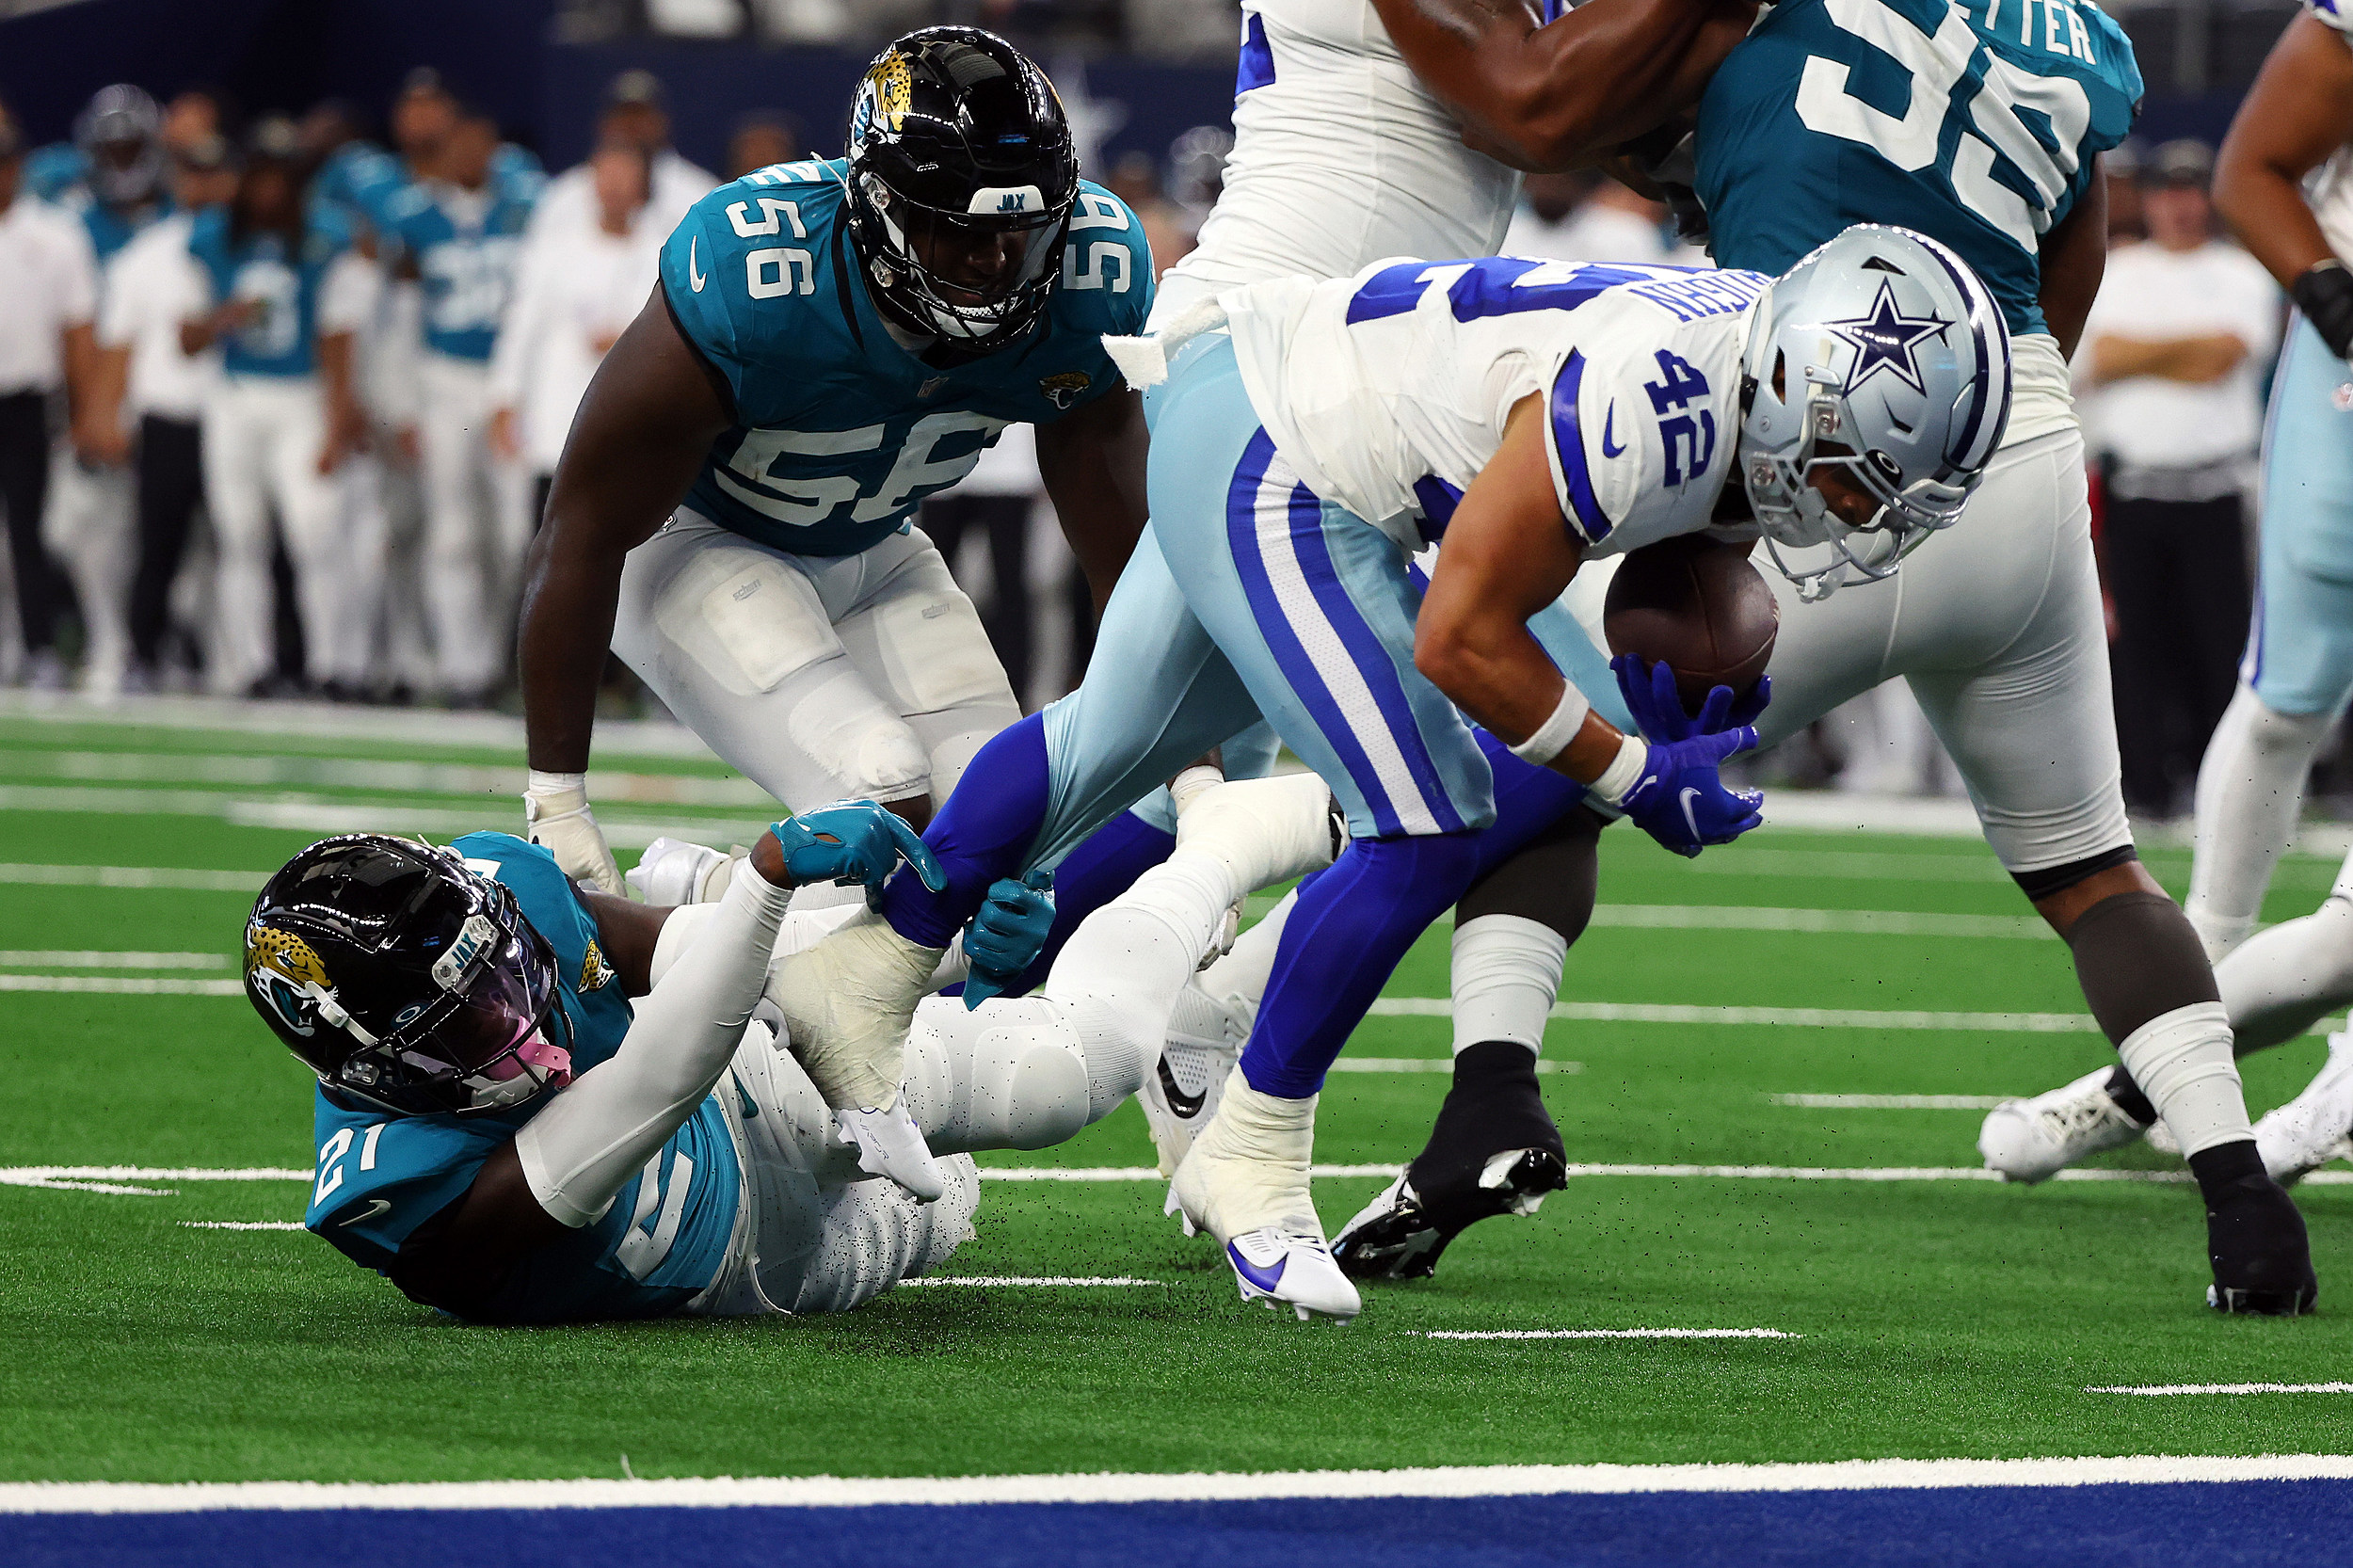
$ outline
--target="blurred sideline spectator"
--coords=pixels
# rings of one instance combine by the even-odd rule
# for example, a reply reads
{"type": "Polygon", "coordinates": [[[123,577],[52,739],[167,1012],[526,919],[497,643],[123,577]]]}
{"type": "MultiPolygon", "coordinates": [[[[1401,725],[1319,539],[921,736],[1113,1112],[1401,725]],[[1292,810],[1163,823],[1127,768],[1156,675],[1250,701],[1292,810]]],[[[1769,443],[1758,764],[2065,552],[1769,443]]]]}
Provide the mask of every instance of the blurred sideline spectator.
{"type": "Polygon", "coordinates": [[[2235,664],[2246,641],[2250,599],[2243,501],[2261,435],[2260,376],[2277,343],[2281,299],[2267,272],[2237,246],[2215,237],[2207,191],[2213,154],[2201,143],[2176,140],[2156,149],[2142,172],[2142,204],[2150,239],[2115,249],[2087,325],[2076,375],[2094,392],[2089,421],[2108,459],[2104,559],[2117,619],[2117,704],[2125,792],[2136,810],[2172,814],[2233,691],[2235,664]]]}
{"type": "Polygon", "coordinates": [[[1646,199],[1614,180],[1593,174],[1532,174],[1526,182],[1523,201],[1506,235],[1503,249],[1508,254],[1561,260],[1655,264],[1668,260],[1665,204],[1646,199]]]}
{"type": "Polygon", "coordinates": [[[1121,156],[1103,184],[1138,214],[1153,257],[1156,278],[1194,248],[1199,222],[1163,195],[1159,167],[1149,153],[1137,149],[1121,156]]]}
{"type": "Polygon", "coordinates": [[[64,390],[81,424],[93,389],[98,280],[95,256],[85,227],[61,210],[22,191],[25,150],[12,117],[0,107],[0,507],[6,510],[19,632],[25,656],[24,678],[36,690],[61,690],[68,673],[56,645],[56,625],[65,589],[50,561],[42,538],[50,478],[50,400],[64,390]]]}
{"type": "Polygon", "coordinates": [[[796,118],[779,111],[758,111],[741,118],[729,140],[725,178],[728,183],[761,168],[804,158],[806,139],[796,118]]]}
{"type": "MultiPolygon", "coordinates": [[[[618,144],[635,148],[648,159],[651,173],[647,219],[668,233],[696,200],[719,183],[713,175],[680,155],[670,145],[664,86],[650,72],[631,69],[616,75],[609,86],[598,130],[598,146],[618,144]]],[[[535,237],[541,228],[556,228],[574,232],[597,220],[597,204],[590,167],[584,163],[551,180],[539,200],[533,232],[535,237]]]]}
{"type": "Polygon", "coordinates": [[[531,525],[543,516],[552,477],[577,407],[603,356],[646,303],[666,231],[646,217],[650,178],[647,156],[633,146],[615,142],[600,149],[589,162],[598,206],[594,222],[576,229],[539,227],[520,264],[515,289],[491,361],[492,446],[506,462],[520,461],[531,483],[531,525]]]}
{"type": "Polygon", "coordinates": [[[2124,244],[2147,238],[2140,181],[2141,169],[2140,146],[2130,138],[2102,156],[2103,181],[2106,196],[2107,241],[2111,249],[2124,244]]]}

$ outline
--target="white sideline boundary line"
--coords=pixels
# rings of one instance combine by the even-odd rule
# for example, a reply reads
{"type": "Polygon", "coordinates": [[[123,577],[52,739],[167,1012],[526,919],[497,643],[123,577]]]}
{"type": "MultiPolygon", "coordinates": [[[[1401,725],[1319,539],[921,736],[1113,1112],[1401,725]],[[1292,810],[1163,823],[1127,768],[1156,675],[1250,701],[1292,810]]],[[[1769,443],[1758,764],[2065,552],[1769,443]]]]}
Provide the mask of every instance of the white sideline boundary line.
{"type": "Polygon", "coordinates": [[[1803,1335],[1766,1328],[1640,1328],[1636,1329],[1593,1329],[1449,1331],[1410,1331],[1418,1337],[1451,1340],[1516,1340],[1719,1339],[1800,1339],[1803,1335]]]}
{"type": "Polygon", "coordinates": [[[0,1513],[179,1513],[223,1511],[608,1509],[612,1508],[825,1507],[1251,1500],[1272,1498],[1463,1497],[1668,1493],[1765,1493],[2353,1480],[2353,1455],[2279,1455],[2249,1458],[2141,1456],[1991,1460],[1868,1460],[1794,1464],[1513,1465],[1261,1473],[1082,1474],[918,1478],[840,1478],[516,1480],[437,1483],[328,1483],[298,1481],[216,1483],[34,1482],[0,1484],[0,1513]]]}
{"type": "MultiPolygon", "coordinates": [[[[1998,1173],[1978,1167],[1869,1167],[1837,1168],[1748,1165],[1572,1163],[1564,1168],[1571,1177],[1688,1178],[1877,1182],[2003,1181],[1998,1173]]],[[[0,1186],[53,1187],[71,1184],[102,1191],[93,1184],[113,1182],[312,1181],[314,1172],[296,1168],[220,1168],[32,1165],[0,1168],[0,1186]]],[[[1154,1167],[981,1167],[980,1174],[988,1180],[1086,1184],[1160,1181],[1166,1179],[1154,1167]]],[[[2180,1184],[2193,1180],[2188,1171],[2078,1169],[2058,1173],[2057,1181],[2180,1184]]],[[[1321,1179],[1392,1178],[1403,1171],[1400,1164],[1317,1164],[1310,1175],[1321,1179]]],[[[2353,1170],[2320,1170],[2303,1176],[2303,1186],[2353,1185],[2353,1170]]]]}
{"type": "Polygon", "coordinates": [[[2144,1396],[2290,1394],[2353,1394],[2353,1382],[2336,1382],[2297,1384],[2269,1383],[2193,1384],[2097,1386],[2085,1388],[2085,1393],[2144,1396]]]}

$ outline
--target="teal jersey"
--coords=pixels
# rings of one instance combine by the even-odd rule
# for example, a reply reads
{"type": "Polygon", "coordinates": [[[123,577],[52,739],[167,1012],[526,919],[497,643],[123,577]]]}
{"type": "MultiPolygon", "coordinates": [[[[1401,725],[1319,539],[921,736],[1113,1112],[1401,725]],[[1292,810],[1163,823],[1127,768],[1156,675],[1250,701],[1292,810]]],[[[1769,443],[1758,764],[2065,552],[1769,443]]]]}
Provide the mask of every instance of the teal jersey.
{"type": "Polygon", "coordinates": [[[520,184],[493,180],[471,204],[451,188],[433,183],[411,183],[386,198],[372,215],[387,233],[415,255],[421,280],[424,343],[430,350],[457,359],[487,363],[494,350],[499,326],[508,301],[526,228],[543,183],[536,177],[520,184]]]}
{"type": "Polygon", "coordinates": [[[1696,193],[1708,213],[1714,254],[1721,265],[1778,274],[1849,226],[1870,221],[1909,227],[1950,246],[1985,280],[2014,334],[2047,331],[2039,305],[2041,238],[2068,215],[2094,174],[2094,158],[2128,134],[2143,89],[2130,43],[2118,24],[2088,0],[1972,0],[1967,9],[1940,0],[1784,0],[1732,51],[1706,88],[1698,117],[1696,193]]]}
{"type": "Polygon", "coordinates": [[[1083,182],[1072,216],[1060,280],[1038,325],[1022,340],[981,359],[936,368],[893,341],[868,295],[847,234],[842,161],[779,164],[716,189],[697,201],[664,246],[660,282],[680,331],[728,386],[736,426],[715,441],[685,504],[728,530],[786,552],[835,557],[860,552],[904,526],[924,498],[960,481],[1009,424],[1048,424],[1120,385],[1100,337],[1141,332],[1154,294],[1152,261],[1139,218],[1107,190],[1083,182]]]}
{"type": "MultiPolygon", "coordinates": [[[[598,1220],[520,1260],[487,1313],[497,1320],[541,1322],[647,1317],[674,1312],[711,1284],[724,1261],[740,1201],[741,1165],[716,1098],[707,1098],[598,1220]]],[[[386,1272],[410,1234],[465,1192],[489,1156],[553,1096],[547,1096],[504,1116],[395,1115],[354,1102],[348,1110],[319,1091],[314,1099],[316,1170],[305,1224],[361,1266],[386,1272]]],[[[631,1025],[632,1011],[596,946],[596,924],[548,851],[506,834],[483,832],[454,840],[469,868],[509,886],[526,920],[552,945],[557,964],[559,1003],[571,1029],[571,1068],[576,1076],[613,1056],[631,1025]]]]}
{"type": "Polygon", "coordinates": [[[233,237],[229,208],[216,205],[195,215],[188,249],[209,280],[216,301],[256,300],[264,307],[250,325],[221,339],[222,368],[232,375],[278,377],[307,376],[315,372],[319,312],[327,272],[351,242],[350,232],[339,216],[317,207],[311,210],[305,233],[293,247],[274,231],[233,237]]]}

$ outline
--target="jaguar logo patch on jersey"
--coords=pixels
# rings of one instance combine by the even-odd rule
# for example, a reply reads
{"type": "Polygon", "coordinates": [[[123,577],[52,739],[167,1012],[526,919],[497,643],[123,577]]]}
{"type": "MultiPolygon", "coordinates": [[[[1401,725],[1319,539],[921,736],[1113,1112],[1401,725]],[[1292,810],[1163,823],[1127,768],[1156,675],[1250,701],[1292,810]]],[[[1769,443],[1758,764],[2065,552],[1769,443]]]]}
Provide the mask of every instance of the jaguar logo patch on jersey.
{"type": "Polygon", "coordinates": [[[1089,390],[1092,384],[1091,376],[1084,373],[1072,371],[1043,376],[1038,383],[1040,392],[1056,408],[1066,411],[1074,407],[1078,399],[1089,390]]]}
{"type": "Polygon", "coordinates": [[[1822,323],[1823,328],[1858,350],[1842,390],[1850,394],[1874,374],[1883,369],[1893,373],[1915,392],[1925,391],[1913,351],[1920,344],[1941,336],[1952,323],[1938,317],[1904,318],[1894,297],[1892,287],[1882,279],[1868,316],[1822,323]]]}
{"type": "Polygon", "coordinates": [[[616,971],[604,957],[597,942],[592,938],[587,941],[584,962],[577,987],[582,993],[592,992],[602,988],[616,979],[616,971]]]}

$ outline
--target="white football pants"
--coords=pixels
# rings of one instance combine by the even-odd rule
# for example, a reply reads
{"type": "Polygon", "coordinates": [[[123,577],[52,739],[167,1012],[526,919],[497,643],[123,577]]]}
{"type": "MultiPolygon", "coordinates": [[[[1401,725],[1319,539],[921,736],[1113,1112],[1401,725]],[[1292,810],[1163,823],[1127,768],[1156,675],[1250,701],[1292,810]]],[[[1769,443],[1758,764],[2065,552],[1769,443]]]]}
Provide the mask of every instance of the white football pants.
{"type": "Polygon", "coordinates": [[[497,458],[488,441],[490,416],[498,402],[489,389],[488,365],[426,351],[419,359],[421,472],[424,519],[422,579],[440,681],[445,692],[472,697],[495,685],[505,672],[513,648],[522,557],[531,535],[528,477],[520,465],[497,458]]]}
{"type": "Polygon", "coordinates": [[[802,556],[771,550],[683,508],[652,538],[630,553],[623,574],[613,648],[673,712],[727,760],[794,812],[840,798],[943,800],[981,745],[1021,713],[975,610],[925,535],[909,528],[852,557],[802,556]]]}
{"type": "Polygon", "coordinates": [[[210,680],[216,691],[235,695],[270,672],[273,662],[270,519],[274,510],[294,569],[310,679],[364,680],[371,650],[372,618],[353,614],[354,584],[373,581],[374,540],[355,537],[344,518],[339,476],[317,472],[326,435],[321,388],[313,377],[227,376],[209,394],[203,420],[205,491],[218,552],[215,604],[219,659],[210,680]]]}
{"type": "Polygon", "coordinates": [[[73,585],[88,637],[86,684],[94,693],[110,694],[118,689],[131,655],[127,604],[137,561],[134,473],[129,466],[85,470],[67,441],[55,454],[43,526],[44,543],[64,567],[73,585]]]}

